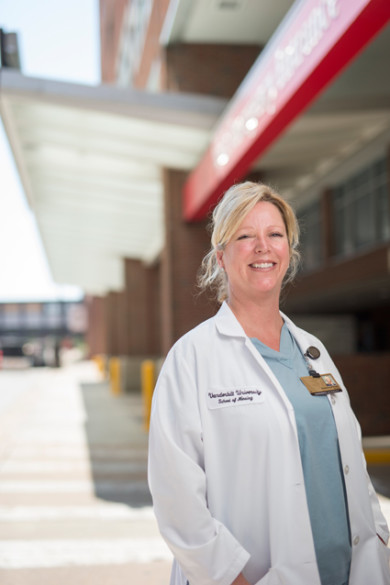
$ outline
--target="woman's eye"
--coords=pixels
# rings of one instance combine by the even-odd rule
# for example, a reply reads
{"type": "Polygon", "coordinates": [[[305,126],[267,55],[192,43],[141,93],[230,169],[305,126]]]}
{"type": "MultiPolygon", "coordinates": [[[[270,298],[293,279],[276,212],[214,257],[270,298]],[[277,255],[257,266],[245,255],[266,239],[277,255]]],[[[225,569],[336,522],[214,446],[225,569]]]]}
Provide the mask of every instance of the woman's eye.
{"type": "Polygon", "coordinates": [[[275,237],[283,237],[283,234],[279,232],[274,232],[270,234],[272,235],[270,236],[275,237]]]}
{"type": "Polygon", "coordinates": [[[249,236],[245,234],[242,235],[237,238],[237,240],[241,240],[249,238],[249,236]]]}

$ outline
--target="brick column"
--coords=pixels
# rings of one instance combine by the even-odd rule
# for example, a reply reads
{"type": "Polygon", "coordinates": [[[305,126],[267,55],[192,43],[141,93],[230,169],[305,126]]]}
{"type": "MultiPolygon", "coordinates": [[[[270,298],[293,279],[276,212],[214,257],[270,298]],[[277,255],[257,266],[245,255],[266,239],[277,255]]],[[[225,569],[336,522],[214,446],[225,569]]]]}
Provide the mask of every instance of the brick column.
{"type": "Polygon", "coordinates": [[[88,327],[86,335],[86,339],[89,350],[89,354],[91,357],[95,355],[107,353],[107,327],[105,305],[105,297],[89,296],[86,300],[86,304],[88,315],[88,327]]]}
{"type": "Polygon", "coordinates": [[[160,331],[159,296],[159,266],[145,266],[141,261],[130,259],[125,259],[125,270],[127,302],[127,319],[126,324],[122,323],[122,327],[126,325],[128,336],[128,355],[157,355],[161,354],[160,331]]]}
{"type": "Polygon", "coordinates": [[[165,248],[161,261],[161,293],[162,347],[163,353],[167,352],[171,346],[179,337],[199,323],[214,314],[217,308],[217,304],[209,300],[205,294],[199,296],[196,284],[196,276],[203,257],[210,248],[210,237],[206,229],[206,222],[190,224],[184,222],[182,218],[182,194],[183,186],[187,176],[185,172],[164,169],[165,219],[166,239],[165,248]]]}
{"type": "Polygon", "coordinates": [[[110,292],[105,298],[107,321],[107,353],[114,356],[125,355],[128,353],[128,334],[127,323],[128,319],[126,297],[126,291],[122,292],[110,292]]]}

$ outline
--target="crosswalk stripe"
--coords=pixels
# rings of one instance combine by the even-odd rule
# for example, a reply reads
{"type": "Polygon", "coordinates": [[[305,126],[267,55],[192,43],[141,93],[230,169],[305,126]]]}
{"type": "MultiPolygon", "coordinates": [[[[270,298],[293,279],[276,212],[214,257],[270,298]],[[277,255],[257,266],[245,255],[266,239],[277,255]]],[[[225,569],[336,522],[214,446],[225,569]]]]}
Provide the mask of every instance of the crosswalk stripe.
{"type": "Polygon", "coordinates": [[[146,481],[100,481],[95,482],[79,480],[80,481],[60,481],[56,480],[50,481],[44,481],[38,480],[36,481],[2,481],[0,484],[0,493],[6,494],[27,493],[33,494],[40,493],[93,493],[98,490],[100,493],[109,492],[131,493],[146,488],[146,481]]]}
{"type": "Polygon", "coordinates": [[[66,520],[76,520],[80,519],[97,520],[126,520],[131,521],[142,520],[155,521],[152,507],[148,506],[137,508],[132,508],[123,504],[112,504],[108,503],[104,505],[78,506],[58,506],[54,507],[32,506],[0,507],[0,522],[32,522],[66,520]]]}
{"type": "Polygon", "coordinates": [[[172,555],[167,546],[161,539],[153,538],[144,539],[139,538],[135,539],[85,540],[49,540],[19,541],[6,540],[0,541],[0,568],[5,569],[38,568],[73,566],[82,566],[135,563],[147,563],[159,560],[172,560],[172,555]]]}
{"type": "Polygon", "coordinates": [[[92,462],[88,459],[83,460],[49,461],[40,460],[28,461],[15,461],[9,460],[3,463],[0,469],[0,476],[4,476],[11,473],[16,474],[45,473],[51,472],[60,473],[70,473],[78,471],[88,471],[92,470],[96,473],[134,473],[145,472],[148,465],[144,462],[120,462],[114,461],[96,462],[92,462]]]}

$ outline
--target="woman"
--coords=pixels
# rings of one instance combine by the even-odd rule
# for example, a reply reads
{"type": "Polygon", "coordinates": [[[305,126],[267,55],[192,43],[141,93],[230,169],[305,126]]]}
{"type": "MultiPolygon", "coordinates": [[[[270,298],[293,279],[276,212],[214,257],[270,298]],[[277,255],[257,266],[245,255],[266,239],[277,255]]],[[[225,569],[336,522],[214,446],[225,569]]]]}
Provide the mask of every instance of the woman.
{"type": "Polygon", "coordinates": [[[149,480],[159,527],[175,558],[170,585],[389,585],[388,530],[366,470],[360,442],[359,429],[340,375],[325,348],[318,339],[296,327],[279,309],[280,292],[284,283],[293,277],[298,263],[298,227],[292,208],[268,186],[246,182],[230,188],[213,212],[212,251],[204,258],[201,280],[202,287],[216,286],[222,306],[217,314],[182,337],[168,354],[157,383],[153,404],[150,437],[149,480]],[[331,376],[332,386],[328,387],[321,376],[331,376]]]}

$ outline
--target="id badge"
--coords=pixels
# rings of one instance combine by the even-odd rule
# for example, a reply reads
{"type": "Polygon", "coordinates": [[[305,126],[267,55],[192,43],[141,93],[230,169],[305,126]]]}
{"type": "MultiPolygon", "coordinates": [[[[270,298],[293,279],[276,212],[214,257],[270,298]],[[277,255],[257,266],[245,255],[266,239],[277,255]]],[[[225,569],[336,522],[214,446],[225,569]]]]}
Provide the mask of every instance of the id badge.
{"type": "Polygon", "coordinates": [[[300,378],[303,383],[312,395],[324,395],[335,392],[340,392],[343,390],[336,381],[332,374],[326,374],[315,376],[306,376],[300,378]]]}

